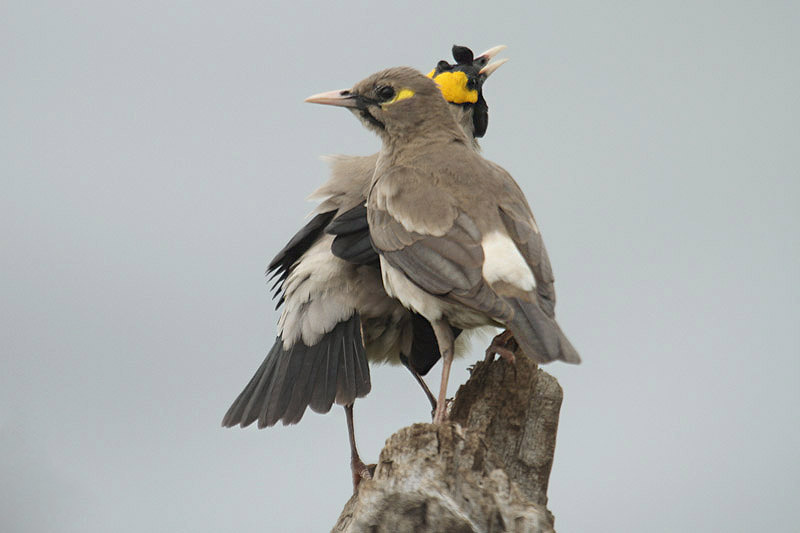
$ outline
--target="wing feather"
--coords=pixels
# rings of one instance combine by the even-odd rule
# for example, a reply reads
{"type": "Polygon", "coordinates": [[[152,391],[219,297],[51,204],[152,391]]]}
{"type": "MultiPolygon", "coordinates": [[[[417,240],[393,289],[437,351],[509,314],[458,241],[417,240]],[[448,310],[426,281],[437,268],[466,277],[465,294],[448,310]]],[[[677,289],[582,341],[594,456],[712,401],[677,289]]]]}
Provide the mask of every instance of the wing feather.
{"type": "Polygon", "coordinates": [[[401,167],[394,169],[375,186],[369,200],[368,216],[373,247],[394,267],[398,269],[415,284],[427,292],[485,313],[494,319],[506,319],[512,311],[483,279],[482,268],[484,258],[480,232],[475,221],[456,207],[454,198],[430,183],[420,179],[409,169],[401,167]],[[437,198],[441,205],[430,206],[430,202],[419,203],[419,198],[437,198]],[[424,224],[413,218],[424,214],[424,224]],[[428,232],[408,228],[427,227],[428,232]],[[402,186],[397,181],[405,182],[402,186]]]}
{"type": "Polygon", "coordinates": [[[549,258],[541,235],[532,216],[528,213],[523,216],[519,205],[508,208],[502,205],[499,209],[500,217],[508,234],[514,242],[534,275],[539,303],[545,313],[552,318],[555,314],[554,310],[556,301],[556,295],[554,285],[554,278],[549,258]]]}

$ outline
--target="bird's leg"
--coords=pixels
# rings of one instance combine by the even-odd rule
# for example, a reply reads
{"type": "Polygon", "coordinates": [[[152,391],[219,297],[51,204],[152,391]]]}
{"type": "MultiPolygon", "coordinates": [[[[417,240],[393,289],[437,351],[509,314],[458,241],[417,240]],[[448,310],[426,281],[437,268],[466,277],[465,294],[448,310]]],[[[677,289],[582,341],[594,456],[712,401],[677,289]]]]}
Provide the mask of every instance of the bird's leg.
{"type": "Polygon", "coordinates": [[[437,401],[430,389],[425,382],[420,374],[413,368],[411,366],[407,358],[401,356],[401,361],[405,367],[406,367],[423,390],[432,406],[432,415],[436,412],[437,401]]]}
{"type": "Polygon", "coordinates": [[[443,364],[442,371],[442,375],[438,399],[434,417],[434,424],[440,424],[446,421],[447,417],[447,407],[446,396],[450,370],[454,355],[454,338],[452,329],[446,321],[440,319],[431,323],[439,346],[443,364]]]}
{"type": "Polygon", "coordinates": [[[514,352],[516,348],[516,342],[511,331],[507,329],[506,330],[494,337],[488,349],[487,347],[485,361],[489,362],[493,361],[495,354],[499,355],[508,362],[513,365],[515,362],[514,352]]]}
{"type": "Polygon", "coordinates": [[[360,458],[356,447],[353,417],[353,404],[344,406],[346,415],[351,453],[351,466],[353,481],[354,491],[357,490],[358,486],[362,479],[371,479],[372,477],[367,466],[363,462],[360,458]]]}

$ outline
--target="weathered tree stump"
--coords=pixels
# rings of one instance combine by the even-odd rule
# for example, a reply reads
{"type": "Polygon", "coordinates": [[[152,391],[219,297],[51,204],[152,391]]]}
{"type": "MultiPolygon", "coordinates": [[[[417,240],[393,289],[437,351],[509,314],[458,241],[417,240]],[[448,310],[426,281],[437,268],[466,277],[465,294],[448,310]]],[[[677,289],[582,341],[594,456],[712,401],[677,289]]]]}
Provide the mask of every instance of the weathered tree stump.
{"type": "Polygon", "coordinates": [[[518,354],[514,367],[503,360],[475,365],[469,381],[458,390],[450,412],[450,422],[444,425],[418,424],[402,429],[390,437],[380,455],[373,479],[361,483],[357,491],[347,503],[334,528],[333,532],[501,532],[552,532],[554,518],[547,508],[547,487],[554,453],[562,391],[555,378],[544,372],[522,354],[518,354]]]}

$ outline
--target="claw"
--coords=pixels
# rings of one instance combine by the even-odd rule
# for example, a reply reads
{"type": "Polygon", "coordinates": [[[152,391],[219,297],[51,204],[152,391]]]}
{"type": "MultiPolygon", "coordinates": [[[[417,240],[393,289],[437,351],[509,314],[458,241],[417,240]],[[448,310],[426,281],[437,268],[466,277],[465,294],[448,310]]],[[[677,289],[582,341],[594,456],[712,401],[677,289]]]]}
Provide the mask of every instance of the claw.
{"type": "Polygon", "coordinates": [[[357,491],[359,485],[362,480],[368,480],[372,479],[372,472],[368,466],[358,457],[354,457],[351,461],[351,466],[354,492],[357,491]]]}
{"type": "Polygon", "coordinates": [[[517,347],[517,343],[513,337],[513,333],[509,330],[505,330],[504,332],[494,337],[490,345],[486,350],[485,362],[490,362],[494,360],[494,356],[495,354],[499,355],[510,364],[515,365],[515,356],[514,354],[517,347]]]}

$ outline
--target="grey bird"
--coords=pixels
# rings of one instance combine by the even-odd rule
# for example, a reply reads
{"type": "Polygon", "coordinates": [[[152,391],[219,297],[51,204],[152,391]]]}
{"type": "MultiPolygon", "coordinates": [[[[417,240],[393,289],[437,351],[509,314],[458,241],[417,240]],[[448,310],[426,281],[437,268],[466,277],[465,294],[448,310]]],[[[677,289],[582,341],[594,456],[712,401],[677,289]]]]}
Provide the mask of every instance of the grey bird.
{"type": "MultiPolygon", "coordinates": [[[[354,483],[369,475],[357,452],[353,427],[353,404],[356,398],[365,396],[371,389],[367,362],[404,363],[435,404],[435,400],[421,378],[440,357],[431,325],[419,315],[410,312],[383,290],[377,255],[370,243],[365,200],[379,154],[362,157],[338,156],[331,159],[332,178],[312,195],[324,200],[315,211],[315,215],[274,258],[267,269],[277,278],[278,306],[283,305],[276,342],[256,373],[225,415],[222,426],[245,426],[257,421],[259,427],[300,422],[307,406],[320,413],[328,412],[334,402],[344,406],[347,418],[354,483]]],[[[482,94],[482,84],[505,60],[489,63],[505,46],[495,47],[475,58],[467,47],[453,46],[454,65],[442,60],[428,76],[436,80],[451,105],[449,113],[462,127],[474,150],[479,149],[475,139],[485,133],[488,122],[488,108],[482,94]]]]}
{"type": "MultiPolygon", "coordinates": [[[[521,188],[503,168],[487,160],[471,148],[471,141],[455,121],[435,83],[411,67],[397,67],[374,74],[349,89],[313,95],[307,102],[347,107],[369,128],[380,136],[382,144],[367,200],[368,220],[371,242],[379,254],[385,291],[431,323],[444,362],[434,423],[446,421],[446,391],[454,349],[453,326],[464,330],[490,324],[508,329],[523,352],[540,364],[556,360],[579,364],[581,358],[554,319],[555,294],[553,273],[538,226],[521,188]]],[[[489,350],[504,355],[507,337],[499,335],[489,350]]]]}

